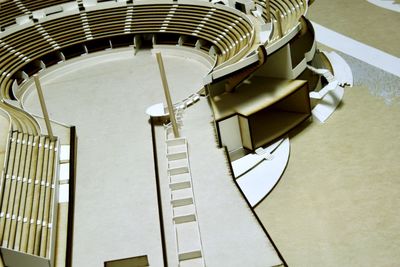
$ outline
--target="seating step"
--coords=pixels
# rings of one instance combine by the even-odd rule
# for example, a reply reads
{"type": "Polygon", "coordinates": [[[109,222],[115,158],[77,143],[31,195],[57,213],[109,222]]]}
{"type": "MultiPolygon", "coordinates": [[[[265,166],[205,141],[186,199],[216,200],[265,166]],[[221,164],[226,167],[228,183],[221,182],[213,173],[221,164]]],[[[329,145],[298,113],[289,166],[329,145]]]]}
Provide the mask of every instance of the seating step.
{"type": "Polygon", "coordinates": [[[182,174],[189,173],[189,169],[188,166],[180,166],[182,167],[170,168],[168,170],[169,175],[173,176],[174,175],[178,175],[182,174]]]}
{"type": "Polygon", "coordinates": [[[195,209],[194,205],[186,205],[184,206],[174,207],[173,210],[173,219],[176,224],[186,223],[196,221],[195,209]]]}
{"type": "Polygon", "coordinates": [[[179,159],[171,161],[168,161],[168,168],[171,169],[183,168],[188,167],[188,161],[185,157],[184,159],[179,159]]]}
{"type": "Polygon", "coordinates": [[[187,151],[187,145],[185,144],[183,144],[181,145],[168,146],[167,149],[167,155],[169,154],[186,153],[187,151]]]}
{"type": "Polygon", "coordinates": [[[187,152],[185,151],[181,152],[179,152],[167,154],[167,159],[170,161],[183,159],[187,159],[187,152]]]}
{"type": "Polygon", "coordinates": [[[169,185],[171,190],[180,190],[188,188],[191,188],[191,182],[189,181],[184,181],[182,182],[170,183],[170,185],[169,185]]]}
{"type": "Polygon", "coordinates": [[[173,207],[178,207],[188,205],[190,205],[194,203],[193,200],[193,194],[191,188],[185,188],[187,189],[176,190],[171,192],[171,203],[173,207]]]}
{"type": "Polygon", "coordinates": [[[178,254],[179,261],[183,261],[202,257],[200,237],[199,234],[197,221],[188,223],[176,225],[177,234],[178,254]]]}
{"type": "Polygon", "coordinates": [[[186,143],[186,138],[175,138],[177,139],[172,139],[166,140],[167,146],[169,147],[176,146],[185,145],[186,143]]]}
{"type": "Polygon", "coordinates": [[[171,184],[175,183],[184,182],[190,182],[191,180],[191,178],[190,173],[182,173],[184,174],[179,174],[171,176],[170,177],[170,182],[171,184]]]}
{"type": "MultiPolygon", "coordinates": [[[[202,258],[202,255],[201,250],[197,250],[188,252],[180,253],[179,256],[179,261],[187,261],[199,258],[202,258]]],[[[202,266],[201,264],[200,266],[202,266]]]]}

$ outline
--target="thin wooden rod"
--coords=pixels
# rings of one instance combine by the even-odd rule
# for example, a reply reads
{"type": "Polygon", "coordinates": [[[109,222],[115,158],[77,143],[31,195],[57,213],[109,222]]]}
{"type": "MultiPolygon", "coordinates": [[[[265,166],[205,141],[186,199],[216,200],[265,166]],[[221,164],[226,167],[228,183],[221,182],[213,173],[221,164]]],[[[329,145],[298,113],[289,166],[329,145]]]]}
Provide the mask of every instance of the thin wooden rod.
{"type": "Polygon", "coordinates": [[[167,106],[169,113],[170,118],[172,125],[175,138],[180,138],[178,126],[176,120],[172,102],[170,93],[168,85],[163,62],[162,57],[160,52],[157,52],[156,55],[157,60],[161,77],[165,96],[167,102],[167,106]]]}
{"type": "Polygon", "coordinates": [[[283,36],[283,28],[282,23],[281,12],[278,10],[276,10],[275,15],[277,22],[277,28],[279,37],[282,38],[283,36]]]}
{"type": "Polygon", "coordinates": [[[39,78],[40,77],[36,74],[32,77],[34,77],[34,80],[39,98],[40,103],[42,111],[46,125],[47,130],[48,134],[49,135],[51,140],[55,140],[52,129],[51,124],[48,113],[43,94],[41,84],[39,78]]]}

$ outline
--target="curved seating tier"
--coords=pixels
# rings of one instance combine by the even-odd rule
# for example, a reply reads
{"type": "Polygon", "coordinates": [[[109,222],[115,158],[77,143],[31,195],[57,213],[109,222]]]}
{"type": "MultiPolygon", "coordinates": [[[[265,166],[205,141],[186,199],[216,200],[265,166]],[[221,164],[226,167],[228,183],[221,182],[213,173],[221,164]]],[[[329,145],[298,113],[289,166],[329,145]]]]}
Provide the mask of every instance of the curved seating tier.
{"type": "Polygon", "coordinates": [[[274,30],[273,34],[270,39],[270,43],[271,43],[279,39],[279,33],[277,29],[277,23],[276,12],[279,11],[281,15],[282,29],[283,35],[289,31],[298,24],[300,17],[305,14],[306,8],[306,4],[304,0],[255,0],[255,3],[259,5],[263,8],[263,12],[262,17],[265,22],[272,20],[274,25],[274,30]],[[266,10],[267,5],[267,1],[269,1],[270,7],[270,13],[268,14],[266,10]]]}
{"type": "Polygon", "coordinates": [[[30,11],[33,11],[38,10],[52,6],[54,6],[70,2],[75,2],[75,0],[50,0],[52,1],[44,0],[20,0],[21,4],[27,9],[30,11]]]}
{"type": "MultiPolygon", "coordinates": [[[[217,54],[217,63],[222,63],[232,59],[240,52],[250,48],[254,37],[254,28],[251,22],[244,14],[215,6],[211,4],[169,4],[129,4],[113,8],[100,9],[89,11],[83,10],[76,14],[37,22],[33,25],[0,38],[0,93],[2,99],[13,99],[12,86],[25,80],[42,69],[63,60],[89,52],[101,50],[112,47],[109,42],[121,37],[131,38],[133,45],[133,36],[147,34],[158,35],[173,34],[203,41],[214,47],[217,54]]],[[[32,123],[26,116],[19,114],[21,124],[25,121],[32,123]]],[[[16,124],[16,129],[23,131],[22,125],[16,124]]],[[[18,121],[17,116],[12,114],[12,120],[18,121]]],[[[31,125],[38,133],[39,129],[36,125],[31,125]]],[[[4,104],[0,104],[0,107],[7,108],[4,104]]],[[[36,132],[32,130],[28,132],[36,132]]]]}
{"type": "Polygon", "coordinates": [[[23,10],[17,6],[17,4],[13,1],[3,1],[5,2],[0,2],[0,28],[2,28],[15,24],[15,18],[19,16],[21,16],[25,14],[25,12],[28,13],[28,10],[23,10]]]}
{"type": "Polygon", "coordinates": [[[16,1],[10,0],[6,0],[2,2],[0,0],[0,28],[2,29],[6,27],[10,26],[16,23],[16,18],[20,16],[27,15],[31,15],[33,11],[70,2],[76,2],[73,0],[54,0],[50,1],[46,0],[22,0],[16,1]]]}

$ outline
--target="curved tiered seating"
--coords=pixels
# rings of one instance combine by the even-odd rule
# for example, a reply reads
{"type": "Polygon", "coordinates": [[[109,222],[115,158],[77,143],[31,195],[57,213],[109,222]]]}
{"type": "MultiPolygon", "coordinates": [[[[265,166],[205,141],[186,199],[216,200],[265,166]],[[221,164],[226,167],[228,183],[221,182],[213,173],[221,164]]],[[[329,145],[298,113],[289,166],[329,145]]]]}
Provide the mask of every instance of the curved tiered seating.
{"type": "Polygon", "coordinates": [[[270,39],[270,43],[272,43],[280,38],[279,33],[276,14],[277,15],[278,10],[281,16],[282,26],[282,33],[283,35],[289,31],[298,24],[300,17],[304,14],[306,9],[305,2],[302,0],[256,0],[255,3],[259,5],[263,8],[263,12],[262,17],[265,22],[272,21],[274,26],[273,29],[273,34],[270,39]],[[267,2],[269,2],[270,10],[269,14],[267,11],[267,2]]]}
{"type": "Polygon", "coordinates": [[[49,6],[53,6],[62,4],[70,2],[76,2],[73,0],[54,0],[50,1],[46,0],[20,0],[21,4],[26,8],[31,11],[37,10],[49,7],[49,6]]]}
{"type": "Polygon", "coordinates": [[[0,3],[0,28],[3,29],[16,23],[16,18],[25,15],[31,15],[33,11],[70,2],[76,2],[72,0],[54,0],[50,1],[44,0],[23,0],[15,1],[9,0],[0,3]]]}
{"type": "Polygon", "coordinates": [[[15,18],[19,16],[24,15],[27,10],[24,10],[20,9],[14,1],[3,1],[5,2],[0,2],[0,28],[2,29],[13,24],[15,24],[15,18]]]}
{"type": "Polygon", "coordinates": [[[242,50],[250,47],[253,37],[253,28],[249,20],[239,14],[216,8],[211,5],[181,5],[164,4],[160,5],[129,5],[122,7],[96,10],[87,12],[83,11],[78,15],[73,15],[40,23],[16,32],[2,38],[0,42],[0,69],[3,74],[0,80],[2,97],[7,98],[13,98],[10,90],[13,80],[17,79],[26,68],[33,64],[39,65],[37,60],[56,51],[62,52],[67,46],[87,44],[88,46],[96,40],[123,35],[150,34],[160,34],[167,33],[191,36],[208,42],[214,45],[218,51],[218,64],[232,59],[242,50]],[[229,25],[228,29],[225,25],[229,25]]]}

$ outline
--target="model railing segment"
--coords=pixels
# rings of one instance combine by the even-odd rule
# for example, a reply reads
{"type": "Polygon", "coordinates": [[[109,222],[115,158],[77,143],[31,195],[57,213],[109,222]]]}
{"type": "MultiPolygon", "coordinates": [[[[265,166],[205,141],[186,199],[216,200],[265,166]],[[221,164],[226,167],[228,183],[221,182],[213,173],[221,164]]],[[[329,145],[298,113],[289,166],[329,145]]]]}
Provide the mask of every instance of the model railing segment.
{"type": "Polygon", "coordinates": [[[0,3],[0,28],[2,28],[15,24],[15,18],[19,16],[23,15],[29,11],[27,10],[23,10],[17,6],[16,2],[12,1],[5,1],[0,3]]]}
{"type": "Polygon", "coordinates": [[[33,19],[32,12],[43,9],[56,6],[67,3],[72,2],[77,2],[74,0],[54,0],[50,1],[46,0],[8,0],[0,2],[0,30],[4,30],[4,29],[17,23],[16,19],[23,16],[27,16],[33,19]]]}
{"type": "Polygon", "coordinates": [[[42,9],[47,8],[51,6],[54,6],[70,2],[75,2],[75,0],[50,0],[52,1],[44,0],[20,0],[17,2],[20,2],[24,7],[30,11],[33,11],[42,9]]]}

